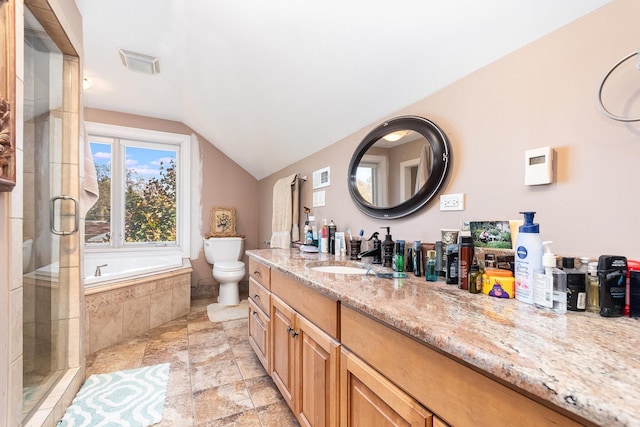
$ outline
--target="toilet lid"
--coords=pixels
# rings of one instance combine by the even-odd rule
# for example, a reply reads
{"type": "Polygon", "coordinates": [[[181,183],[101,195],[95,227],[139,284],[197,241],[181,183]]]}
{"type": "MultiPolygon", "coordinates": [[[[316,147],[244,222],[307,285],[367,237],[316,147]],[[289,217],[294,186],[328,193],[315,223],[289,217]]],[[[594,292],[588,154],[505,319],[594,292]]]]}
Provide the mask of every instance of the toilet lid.
{"type": "Polygon", "coordinates": [[[239,270],[244,269],[245,265],[243,262],[239,261],[221,261],[223,262],[218,262],[214,264],[214,269],[220,271],[235,271],[239,270]]]}

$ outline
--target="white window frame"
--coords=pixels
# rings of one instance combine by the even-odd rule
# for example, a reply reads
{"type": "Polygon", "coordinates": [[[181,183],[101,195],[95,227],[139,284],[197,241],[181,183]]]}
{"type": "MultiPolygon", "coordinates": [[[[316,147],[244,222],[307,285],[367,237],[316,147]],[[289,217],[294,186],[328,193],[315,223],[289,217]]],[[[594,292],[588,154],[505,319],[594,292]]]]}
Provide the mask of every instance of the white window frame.
{"type": "MultiPolygon", "coordinates": [[[[164,132],[93,122],[85,122],[85,127],[88,134],[92,136],[118,139],[136,142],[136,146],[142,147],[157,148],[157,144],[165,144],[169,148],[177,152],[176,164],[177,168],[176,196],[177,200],[176,215],[176,243],[156,243],[124,244],[124,235],[112,236],[112,244],[108,246],[88,245],[84,246],[86,252],[115,254],[119,252],[131,257],[131,252],[163,252],[179,250],[183,258],[190,258],[190,229],[191,207],[190,199],[191,189],[190,180],[191,139],[189,135],[164,132]]],[[[125,149],[121,146],[121,152],[115,154],[116,148],[112,146],[112,165],[111,169],[112,189],[112,213],[116,208],[118,213],[122,213],[123,199],[124,195],[119,192],[115,194],[112,188],[119,188],[114,184],[125,179],[126,168],[123,161],[114,164],[114,158],[123,158],[125,149]]],[[[118,220],[120,229],[124,232],[124,217],[118,214],[117,218],[111,218],[112,224],[118,220]]]]}
{"type": "Polygon", "coordinates": [[[360,166],[373,168],[375,174],[374,179],[376,183],[372,183],[374,192],[374,203],[379,206],[388,206],[388,160],[387,156],[381,155],[363,155],[360,166]]]}

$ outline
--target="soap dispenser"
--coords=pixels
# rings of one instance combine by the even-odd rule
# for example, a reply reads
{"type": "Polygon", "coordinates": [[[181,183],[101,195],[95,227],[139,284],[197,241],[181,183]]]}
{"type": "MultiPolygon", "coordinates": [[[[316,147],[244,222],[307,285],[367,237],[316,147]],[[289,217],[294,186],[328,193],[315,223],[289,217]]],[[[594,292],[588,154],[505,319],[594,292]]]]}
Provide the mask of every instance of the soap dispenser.
{"type": "Polygon", "coordinates": [[[542,244],[539,231],[539,224],[533,224],[535,212],[521,212],[524,216],[524,224],[519,227],[519,231],[515,247],[515,298],[523,302],[531,304],[534,303],[533,290],[534,272],[542,269],[542,244]]]}
{"type": "Polygon", "coordinates": [[[567,273],[556,267],[556,259],[555,254],[551,252],[550,246],[553,242],[547,241],[543,243],[544,249],[544,253],[542,258],[543,270],[538,269],[534,275],[533,291],[534,303],[538,308],[545,308],[561,314],[567,312],[567,273]]]}
{"type": "Polygon", "coordinates": [[[392,263],[394,252],[394,242],[390,233],[390,227],[389,226],[385,227],[380,227],[380,228],[386,229],[386,233],[384,241],[381,244],[381,249],[382,265],[385,267],[392,267],[392,263]]]}

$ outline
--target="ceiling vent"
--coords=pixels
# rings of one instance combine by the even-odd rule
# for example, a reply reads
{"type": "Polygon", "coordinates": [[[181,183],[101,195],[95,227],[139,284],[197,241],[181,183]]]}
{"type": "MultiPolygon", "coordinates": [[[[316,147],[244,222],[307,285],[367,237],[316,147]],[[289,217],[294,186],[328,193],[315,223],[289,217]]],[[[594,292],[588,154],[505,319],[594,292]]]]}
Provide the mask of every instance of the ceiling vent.
{"type": "Polygon", "coordinates": [[[153,75],[160,73],[158,58],[134,52],[128,51],[123,49],[119,49],[119,53],[121,60],[125,67],[131,70],[153,75]]]}

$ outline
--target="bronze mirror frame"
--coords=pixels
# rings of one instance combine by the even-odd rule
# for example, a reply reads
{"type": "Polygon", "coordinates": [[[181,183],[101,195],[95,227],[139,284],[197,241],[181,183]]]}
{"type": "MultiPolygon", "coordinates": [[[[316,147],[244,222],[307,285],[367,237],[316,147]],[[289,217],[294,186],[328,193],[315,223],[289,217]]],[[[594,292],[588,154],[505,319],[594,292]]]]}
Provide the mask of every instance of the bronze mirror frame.
{"type": "Polygon", "coordinates": [[[435,124],[429,120],[418,116],[400,116],[384,122],[367,134],[356,149],[351,159],[348,170],[348,187],[351,198],[360,211],[372,217],[382,219],[395,219],[407,216],[419,210],[435,197],[442,186],[448,174],[451,158],[451,152],[448,139],[442,130],[435,124]],[[414,131],[424,136],[429,143],[432,151],[433,161],[431,172],[427,181],[412,197],[394,206],[382,207],[374,205],[363,198],[358,189],[356,175],[359,164],[368,149],[384,136],[391,133],[406,130],[414,131]]]}

